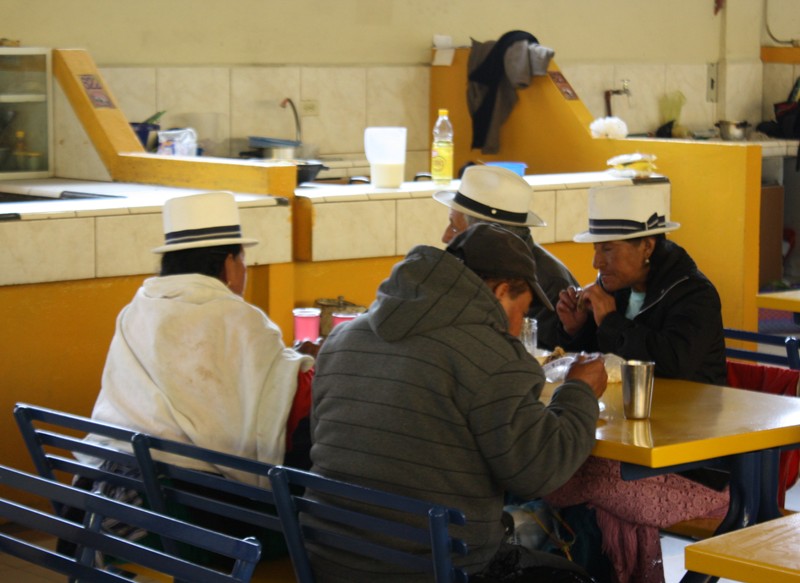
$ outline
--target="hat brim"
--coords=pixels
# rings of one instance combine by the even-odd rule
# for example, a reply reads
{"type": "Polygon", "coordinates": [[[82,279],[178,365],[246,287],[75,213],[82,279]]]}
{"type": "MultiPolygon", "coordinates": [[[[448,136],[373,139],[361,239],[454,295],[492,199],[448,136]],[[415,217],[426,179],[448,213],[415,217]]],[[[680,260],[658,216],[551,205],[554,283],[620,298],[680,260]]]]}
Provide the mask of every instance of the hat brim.
{"type": "Polygon", "coordinates": [[[555,311],[555,309],[551,302],[540,285],[537,281],[526,280],[539,300],[547,309],[551,311],[555,311]]]}
{"type": "Polygon", "coordinates": [[[163,245],[152,249],[152,253],[163,253],[198,248],[219,246],[240,244],[244,247],[250,247],[259,243],[258,240],[250,238],[237,238],[228,238],[188,242],[182,243],[163,245]]]}
{"type": "Polygon", "coordinates": [[[466,215],[496,223],[515,226],[545,227],[547,224],[541,217],[530,211],[527,214],[527,219],[523,222],[519,222],[503,220],[478,213],[462,206],[455,202],[454,199],[457,193],[456,191],[445,190],[439,191],[433,194],[433,198],[437,201],[445,205],[466,215]]]}
{"type": "Polygon", "coordinates": [[[680,227],[680,223],[666,222],[664,227],[622,235],[616,234],[601,235],[591,233],[589,230],[578,234],[573,237],[573,242],[586,243],[606,242],[610,241],[625,240],[650,236],[670,232],[676,230],[680,227]]]}

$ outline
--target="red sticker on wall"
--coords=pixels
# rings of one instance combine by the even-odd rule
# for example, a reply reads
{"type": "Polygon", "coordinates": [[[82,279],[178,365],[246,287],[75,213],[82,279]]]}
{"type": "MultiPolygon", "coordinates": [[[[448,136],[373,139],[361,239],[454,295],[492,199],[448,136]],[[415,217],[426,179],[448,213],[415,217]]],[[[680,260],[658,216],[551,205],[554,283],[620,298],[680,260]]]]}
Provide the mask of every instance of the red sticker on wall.
{"type": "Polygon", "coordinates": [[[116,108],[110,97],[106,92],[101,81],[94,75],[81,75],[80,78],[87,95],[95,108],[116,108]]]}
{"type": "Polygon", "coordinates": [[[548,73],[551,78],[565,99],[570,100],[577,100],[578,96],[567,80],[561,72],[553,71],[548,73]]]}

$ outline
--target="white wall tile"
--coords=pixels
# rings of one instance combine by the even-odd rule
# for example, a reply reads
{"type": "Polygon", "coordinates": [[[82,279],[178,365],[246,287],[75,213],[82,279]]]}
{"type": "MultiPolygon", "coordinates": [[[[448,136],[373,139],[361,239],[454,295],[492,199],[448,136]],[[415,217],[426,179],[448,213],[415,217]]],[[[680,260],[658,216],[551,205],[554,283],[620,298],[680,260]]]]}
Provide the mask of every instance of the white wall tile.
{"type": "Polygon", "coordinates": [[[604,95],[604,91],[620,88],[620,81],[615,78],[613,64],[559,63],[559,66],[567,79],[579,97],[595,119],[606,116],[604,95]]]}
{"type": "Polygon", "coordinates": [[[156,69],[151,67],[115,67],[113,68],[101,68],[101,72],[111,92],[118,102],[120,107],[125,114],[129,122],[142,122],[157,112],[156,75],[156,69]]]}
{"type": "Polygon", "coordinates": [[[289,204],[270,207],[240,208],[240,216],[242,227],[242,231],[247,236],[259,240],[259,244],[248,248],[246,252],[246,260],[248,265],[258,265],[278,263],[286,263],[292,261],[292,226],[289,204]]]}
{"type": "Polygon", "coordinates": [[[95,274],[94,240],[93,219],[77,219],[13,221],[5,223],[0,231],[0,248],[4,249],[0,257],[0,285],[8,285],[20,283],[34,283],[94,278],[95,274]]]}
{"type": "MultiPolygon", "coordinates": [[[[296,135],[295,119],[290,106],[283,108],[279,105],[286,98],[290,98],[300,111],[300,67],[234,67],[231,73],[231,153],[234,157],[240,152],[250,149],[248,145],[248,136],[255,136],[294,140],[296,135]]],[[[301,132],[308,119],[301,117],[301,132]]],[[[304,132],[301,139],[308,142],[308,136],[304,132]]]]}
{"type": "Polygon", "coordinates": [[[623,79],[629,79],[631,95],[615,95],[611,97],[612,109],[613,114],[625,121],[631,134],[655,132],[661,124],[659,109],[659,99],[665,94],[666,80],[666,69],[665,65],[643,64],[631,64],[623,63],[614,66],[614,89],[621,89],[623,79]]]}
{"type": "Polygon", "coordinates": [[[556,191],[556,241],[571,241],[574,235],[580,232],[586,231],[588,227],[588,189],[572,189],[566,190],[556,191]]]}
{"type": "Polygon", "coordinates": [[[692,131],[710,129],[716,117],[716,103],[706,101],[707,65],[703,64],[682,65],[674,64],[666,66],[666,75],[665,96],[679,90],[685,96],[685,102],[680,113],[679,124],[692,131]]]}
{"type": "Polygon", "coordinates": [[[397,200],[397,246],[396,250],[398,255],[405,255],[413,246],[422,244],[445,248],[440,238],[448,224],[449,208],[431,198],[420,198],[409,200],[397,200]]]}
{"type": "Polygon", "coordinates": [[[763,114],[761,109],[763,85],[762,64],[758,62],[728,62],[723,64],[724,69],[723,82],[724,108],[720,108],[720,113],[726,120],[739,121],[747,121],[756,126],[763,114]]]}
{"type": "Polygon", "coordinates": [[[395,200],[381,201],[347,202],[343,203],[322,203],[314,206],[314,223],[312,229],[312,260],[317,261],[332,260],[337,259],[392,256],[396,254],[395,238],[396,234],[396,211],[395,200]]]}
{"type": "Polygon", "coordinates": [[[301,99],[318,100],[320,113],[318,117],[304,117],[304,131],[307,141],[318,145],[321,153],[330,154],[344,154],[364,151],[363,138],[363,131],[366,126],[366,70],[361,67],[310,67],[301,69],[301,99]]]}
{"type": "Polygon", "coordinates": [[[421,150],[429,148],[431,137],[428,132],[428,117],[430,76],[428,67],[371,67],[367,69],[366,102],[367,109],[366,126],[402,126],[407,128],[407,150],[421,150]]]}
{"type": "Polygon", "coordinates": [[[207,155],[220,156],[230,156],[230,69],[222,67],[182,67],[180,68],[161,68],[157,70],[157,108],[166,112],[161,121],[162,128],[177,127],[192,127],[198,132],[198,143],[205,148],[207,155]]]}
{"type": "Polygon", "coordinates": [[[96,277],[109,277],[133,274],[155,274],[159,269],[160,256],[150,251],[164,242],[162,215],[158,213],[105,217],[96,217],[96,246],[97,260],[96,277]]]}
{"type": "Polygon", "coordinates": [[[556,241],[556,191],[535,191],[533,194],[530,209],[546,222],[548,226],[531,228],[531,233],[533,238],[537,243],[544,244],[556,241]]]}

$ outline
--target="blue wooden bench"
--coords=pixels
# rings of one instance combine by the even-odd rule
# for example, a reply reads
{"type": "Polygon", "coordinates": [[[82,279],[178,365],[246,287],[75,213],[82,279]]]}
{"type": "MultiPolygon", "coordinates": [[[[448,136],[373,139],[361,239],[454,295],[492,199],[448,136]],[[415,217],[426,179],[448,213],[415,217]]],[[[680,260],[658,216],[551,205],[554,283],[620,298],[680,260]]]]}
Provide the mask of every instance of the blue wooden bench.
{"type": "Polygon", "coordinates": [[[41,498],[56,508],[65,506],[80,509],[86,518],[80,524],[23,504],[0,498],[0,516],[26,529],[73,543],[82,551],[75,556],[60,554],[39,543],[5,532],[0,532],[0,551],[75,579],[104,583],[131,581],[128,577],[96,565],[95,553],[112,556],[128,564],[133,564],[186,581],[197,583],[220,583],[249,582],[260,555],[260,544],[253,538],[238,539],[73,487],[0,465],[0,485],[41,498]],[[155,534],[162,539],[192,546],[227,557],[232,565],[229,571],[211,569],[167,552],[151,548],[140,543],[115,536],[100,527],[105,519],[114,519],[155,534]]]}
{"type": "Polygon", "coordinates": [[[463,525],[467,521],[462,512],[409,497],[331,479],[312,473],[276,465],[269,473],[270,480],[297,578],[300,583],[312,583],[316,581],[305,543],[329,547],[341,553],[352,553],[378,561],[392,563],[409,572],[427,573],[438,583],[467,581],[467,574],[453,564],[452,554],[465,556],[469,550],[464,542],[449,533],[450,524],[463,525]],[[298,494],[293,488],[313,491],[313,497],[298,494]]]}

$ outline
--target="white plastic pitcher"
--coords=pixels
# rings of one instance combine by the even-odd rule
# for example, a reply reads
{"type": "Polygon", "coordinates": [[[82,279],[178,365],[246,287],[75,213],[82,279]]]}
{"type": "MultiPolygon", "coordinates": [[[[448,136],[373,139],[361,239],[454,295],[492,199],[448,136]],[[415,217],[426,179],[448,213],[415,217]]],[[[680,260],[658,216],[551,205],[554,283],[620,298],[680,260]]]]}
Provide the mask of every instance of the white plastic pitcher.
{"type": "Polygon", "coordinates": [[[371,183],[377,188],[395,188],[400,186],[403,181],[406,152],[406,143],[407,129],[403,127],[368,127],[365,131],[364,139],[366,156],[371,168],[371,183]]]}

